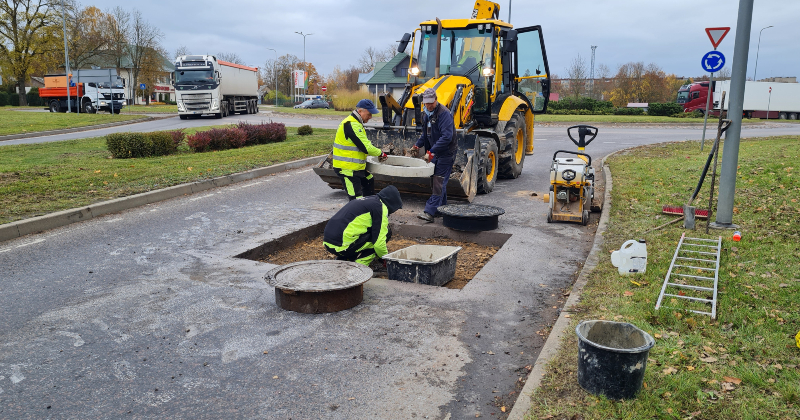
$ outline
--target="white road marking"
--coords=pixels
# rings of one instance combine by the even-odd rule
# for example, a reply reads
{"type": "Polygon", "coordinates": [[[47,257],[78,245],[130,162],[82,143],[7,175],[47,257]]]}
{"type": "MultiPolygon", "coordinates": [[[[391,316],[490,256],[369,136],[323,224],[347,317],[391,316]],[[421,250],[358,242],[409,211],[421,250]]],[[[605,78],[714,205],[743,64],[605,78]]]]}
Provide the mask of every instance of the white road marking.
{"type": "Polygon", "coordinates": [[[606,144],[614,144],[617,142],[609,142],[608,143],[607,141],[602,143],[606,144]]]}
{"type": "Polygon", "coordinates": [[[547,139],[536,139],[534,140],[541,141],[547,141],[547,139]]]}
{"type": "Polygon", "coordinates": [[[20,248],[35,244],[42,242],[44,242],[45,238],[41,238],[24,244],[19,245],[4,249],[0,250],[0,253],[8,252],[9,251],[20,248]]]}
{"type": "Polygon", "coordinates": [[[107,223],[111,223],[124,220],[123,218],[119,217],[117,218],[116,218],[104,221],[107,223]]]}

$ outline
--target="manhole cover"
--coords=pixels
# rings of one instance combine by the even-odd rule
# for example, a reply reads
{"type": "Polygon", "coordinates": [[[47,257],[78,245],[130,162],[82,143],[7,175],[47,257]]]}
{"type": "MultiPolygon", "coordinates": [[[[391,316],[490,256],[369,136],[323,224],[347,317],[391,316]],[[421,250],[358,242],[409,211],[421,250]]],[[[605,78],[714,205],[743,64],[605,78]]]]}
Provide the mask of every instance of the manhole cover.
{"type": "Polygon", "coordinates": [[[448,204],[437,209],[443,216],[443,225],[453,229],[467,231],[484,231],[496,229],[498,226],[498,217],[506,212],[504,209],[494,206],[474,204],[448,204]]]}
{"type": "Polygon", "coordinates": [[[340,311],[354,307],[363,301],[363,284],[371,278],[373,273],[371,269],[362,265],[353,262],[332,260],[314,260],[297,262],[274,268],[266,274],[265,279],[271,286],[275,287],[276,303],[283,309],[306,313],[323,313],[340,311]]]}

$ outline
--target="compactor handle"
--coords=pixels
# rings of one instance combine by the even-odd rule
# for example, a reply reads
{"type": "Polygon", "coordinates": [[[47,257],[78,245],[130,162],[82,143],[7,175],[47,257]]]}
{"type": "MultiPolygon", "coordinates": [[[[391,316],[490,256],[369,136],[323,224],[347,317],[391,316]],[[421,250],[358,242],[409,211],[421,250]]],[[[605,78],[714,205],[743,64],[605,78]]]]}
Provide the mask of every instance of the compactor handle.
{"type": "Polygon", "coordinates": [[[577,125],[568,128],[568,135],[572,142],[578,146],[580,151],[584,148],[595,139],[598,133],[598,128],[592,126],[584,125],[577,125]],[[578,141],[572,135],[572,130],[578,128],[578,141]],[[586,137],[590,135],[591,135],[587,142],[586,137]]]}
{"type": "Polygon", "coordinates": [[[563,150],[559,150],[555,152],[553,156],[553,160],[555,161],[556,157],[559,153],[563,153],[572,154],[580,156],[584,156],[588,159],[587,166],[591,166],[592,157],[587,154],[579,152],[569,151],[563,150]]]}

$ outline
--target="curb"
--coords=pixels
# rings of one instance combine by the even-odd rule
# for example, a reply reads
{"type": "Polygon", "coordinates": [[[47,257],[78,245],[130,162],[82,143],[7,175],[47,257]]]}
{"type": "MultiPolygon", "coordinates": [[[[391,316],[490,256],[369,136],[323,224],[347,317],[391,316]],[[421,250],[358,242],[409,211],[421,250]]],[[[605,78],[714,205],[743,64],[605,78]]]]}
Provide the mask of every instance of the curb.
{"type": "Polygon", "coordinates": [[[36,137],[40,137],[78,132],[88,131],[119,126],[139,123],[169,118],[175,116],[173,115],[162,117],[158,117],[146,116],[145,118],[109,123],[79,127],[67,129],[44,131],[0,136],[0,142],[19,139],[36,137]]]}
{"type": "Polygon", "coordinates": [[[248,171],[170,187],[106,201],[100,202],[87,206],[65,210],[41,216],[0,225],[0,243],[5,241],[87,220],[109,214],[177,197],[196,193],[207,190],[257,178],[318,163],[326,155],[321,155],[250,170],[248,171]]]}
{"type": "Polygon", "coordinates": [[[519,395],[509,415],[507,420],[523,420],[531,406],[530,399],[535,390],[539,387],[547,365],[557,353],[560,347],[561,339],[568,330],[571,321],[569,309],[578,303],[583,289],[587,282],[589,273],[598,265],[601,248],[604,242],[604,236],[610,215],[611,191],[613,187],[610,169],[605,163],[608,158],[614,155],[617,151],[603,157],[603,165],[605,181],[604,201],[603,208],[609,210],[602,212],[595,235],[592,247],[583,267],[562,310],[537,358],[524,386],[519,395]]]}

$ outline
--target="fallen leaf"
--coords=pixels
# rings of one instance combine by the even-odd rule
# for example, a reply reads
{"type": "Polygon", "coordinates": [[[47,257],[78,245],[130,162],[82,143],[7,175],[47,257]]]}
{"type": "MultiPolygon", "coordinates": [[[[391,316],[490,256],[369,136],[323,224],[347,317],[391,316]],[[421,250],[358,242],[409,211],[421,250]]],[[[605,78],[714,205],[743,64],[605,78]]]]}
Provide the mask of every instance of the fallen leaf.
{"type": "Polygon", "coordinates": [[[633,296],[634,294],[633,292],[629,291],[625,291],[624,294],[626,296],[633,296]]]}
{"type": "Polygon", "coordinates": [[[114,173],[114,177],[118,177],[118,174],[116,173],[114,173]]]}
{"type": "Polygon", "coordinates": [[[263,351],[263,354],[268,354],[268,351],[263,351]]]}
{"type": "Polygon", "coordinates": [[[695,367],[691,366],[686,366],[686,368],[688,371],[692,371],[695,370],[695,367]]]}
{"type": "Polygon", "coordinates": [[[663,337],[662,336],[661,334],[654,334],[654,337],[659,339],[663,337]]]}
{"type": "Polygon", "coordinates": [[[703,346],[703,349],[708,353],[716,353],[716,351],[711,348],[707,346],[703,346]]]}
{"type": "Polygon", "coordinates": [[[101,173],[101,170],[97,170],[95,171],[93,172],[95,173],[101,173]]]}
{"type": "Polygon", "coordinates": [[[789,285],[785,283],[782,283],[780,284],[779,285],[780,288],[785,288],[789,287],[789,285]]]}
{"type": "Polygon", "coordinates": [[[673,367],[668,367],[661,372],[666,375],[670,375],[677,372],[677,371],[678,370],[673,367]]]}
{"type": "Polygon", "coordinates": [[[355,398],[353,397],[347,399],[350,401],[355,400],[355,398]]]}
{"type": "Polygon", "coordinates": [[[718,359],[712,356],[707,356],[709,357],[701,357],[700,360],[706,363],[713,363],[717,361],[718,359]]]}
{"type": "Polygon", "coordinates": [[[188,167],[187,169],[188,171],[192,171],[193,167],[188,167]]]}
{"type": "Polygon", "coordinates": [[[487,354],[492,355],[496,354],[492,352],[493,351],[488,351],[487,354]]]}
{"type": "Polygon", "coordinates": [[[277,379],[280,377],[276,376],[273,376],[273,379],[277,379]]]}
{"type": "Polygon", "coordinates": [[[500,408],[503,413],[507,412],[506,411],[506,408],[507,407],[503,406],[500,408]]]}
{"type": "Polygon", "coordinates": [[[723,376],[723,380],[726,382],[728,382],[738,385],[742,382],[741,379],[735,377],[723,376]]]}

